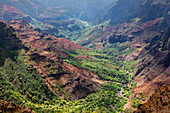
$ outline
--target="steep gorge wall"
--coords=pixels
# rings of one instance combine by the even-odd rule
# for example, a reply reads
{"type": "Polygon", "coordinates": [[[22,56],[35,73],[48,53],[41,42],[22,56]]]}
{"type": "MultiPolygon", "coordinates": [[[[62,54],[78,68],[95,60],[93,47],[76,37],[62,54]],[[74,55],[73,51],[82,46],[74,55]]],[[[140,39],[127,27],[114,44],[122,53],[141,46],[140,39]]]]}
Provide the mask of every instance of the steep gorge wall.
{"type": "Polygon", "coordinates": [[[152,39],[150,43],[146,48],[145,46],[145,51],[140,55],[141,57],[137,64],[137,69],[138,69],[135,74],[134,81],[137,82],[139,87],[138,87],[133,91],[138,92],[143,91],[147,96],[151,96],[155,90],[159,87],[164,84],[170,83],[170,31],[170,27],[167,28],[167,29],[163,31],[157,36],[152,39]]]}
{"type": "Polygon", "coordinates": [[[16,31],[17,36],[21,39],[20,40],[24,46],[24,50],[19,53],[24,59],[24,63],[27,64],[29,72],[30,70],[37,69],[39,73],[40,74],[41,74],[44,79],[46,83],[53,92],[55,94],[62,98],[67,98],[75,100],[80,99],[85,97],[91,93],[97,92],[99,88],[101,83],[103,83],[104,82],[100,81],[98,76],[90,71],[84,69],[80,69],[69,64],[63,61],[60,57],[50,51],[53,51],[62,56],[67,57],[68,57],[62,50],[68,51],[68,52],[75,49],[86,49],[74,43],[63,38],[58,38],[40,33],[39,32],[32,29],[31,28],[26,22],[22,21],[12,21],[7,24],[10,24],[16,31]],[[95,82],[96,84],[93,83],[95,82]]]}
{"type": "Polygon", "coordinates": [[[155,113],[153,112],[158,113],[168,113],[170,110],[170,84],[166,85],[165,85],[159,88],[150,98],[145,104],[141,105],[138,106],[138,110],[133,113],[155,113]]]}

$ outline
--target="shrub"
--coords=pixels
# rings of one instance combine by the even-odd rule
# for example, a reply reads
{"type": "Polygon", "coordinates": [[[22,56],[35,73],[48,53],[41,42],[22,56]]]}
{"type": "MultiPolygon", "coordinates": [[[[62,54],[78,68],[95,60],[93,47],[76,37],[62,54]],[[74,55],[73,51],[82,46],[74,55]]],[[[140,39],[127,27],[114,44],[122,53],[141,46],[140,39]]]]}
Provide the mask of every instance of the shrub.
{"type": "Polygon", "coordinates": [[[133,98],[132,102],[132,106],[135,107],[137,107],[141,102],[139,99],[135,98],[133,98]]]}

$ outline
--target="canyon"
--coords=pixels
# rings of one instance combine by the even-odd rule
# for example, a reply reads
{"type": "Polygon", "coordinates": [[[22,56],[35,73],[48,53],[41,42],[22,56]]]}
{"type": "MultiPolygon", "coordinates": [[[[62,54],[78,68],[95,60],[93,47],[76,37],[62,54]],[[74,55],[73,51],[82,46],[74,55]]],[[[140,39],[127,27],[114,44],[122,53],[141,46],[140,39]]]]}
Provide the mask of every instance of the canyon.
{"type": "Polygon", "coordinates": [[[169,0],[124,0],[112,1],[110,0],[106,2],[101,0],[101,4],[96,0],[92,2],[88,1],[89,5],[82,7],[84,0],[75,3],[72,1],[65,3],[58,1],[58,4],[52,0],[47,1],[39,0],[34,1],[32,0],[2,0],[0,3],[0,71],[1,78],[0,85],[0,111],[5,112],[4,110],[11,112],[76,112],[116,112],[133,112],[137,113],[148,112],[155,112],[157,111],[165,113],[169,110],[170,59],[170,28],[169,24],[170,16],[170,4],[169,0]]]}

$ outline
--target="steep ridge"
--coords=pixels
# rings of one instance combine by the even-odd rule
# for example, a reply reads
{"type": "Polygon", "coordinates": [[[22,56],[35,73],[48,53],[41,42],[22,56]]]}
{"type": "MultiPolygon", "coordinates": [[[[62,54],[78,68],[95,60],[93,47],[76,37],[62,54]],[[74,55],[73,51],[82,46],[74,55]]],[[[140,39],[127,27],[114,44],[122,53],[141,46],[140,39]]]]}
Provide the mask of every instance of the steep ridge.
{"type": "MultiPolygon", "coordinates": [[[[55,96],[50,90],[36,70],[33,70],[29,71],[28,66],[24,63],[24,59],[21,55],[22,51],[24,51],[26,47],[26,46],[23,45],[21,40],[17,37],[16,33],[13,27],[10,26],[10,25],[0,21],[0,72],[0,100],[2,100],[8,101],[8,102],[4,102],[4,105],[2,102],[4,101],[0,101],[3,112],[10,112],[10,110],[12,110],[11,112],[19,112],[20,107],[18,107],[14,104],[23,105],[25,106],[24,102],[32,101],[37,102],[37,99],[41,104],[41,102],[46,101],[53,102],[52,98],[55,98],[55,96]],[[11,102],[15,103],[16,104],[7,103],[10,101],[11,102]],[[8,111],[3,111],[6,110],[8,111]]],[[[21,110],[24,110],[26,108],[21,107],[21,110]]]]}
{"type": "Polygon", "coordinates": [[[144,113],[149,112],[147,113],[155,112],[164,113],[168,113],[170,110],[170,84],[166,85],[164,85],[157,90],[150,98],[145,104],[141,105],[138,106],[138,110],[133,113],[142,113],[146,112],[144,113]]]}
{"type": "Polygon", "coordinates": [[[110,24],[117,24],[121,22],[125,22],[130,19],[134,18],[137,15],[135,14],[138,10],[139,5],[145,1],[147,0],[118,0],[116,4],[112,6],[108,12],[106,12],[106,14],[102,17],[101,18],[98,23],[102,23],[102,22],[110,20],[110,24]]]}
{"type": "MultiPolygon", "coordinates": [[[[11,0],[5,1],[7,0],[3,0],[1,1],[0,2],[0,11],[1,11],[0,15],[0,19],[5,21],[18,20],[24,20],[30,23],[32,20],[32,25],[38,24],[36,27],[43,29],[41,26],[39,21],[51,20],[55,21],[68,20],[71,18],[78,18],[86,20],[87,18],[87,17],[86,13],[82,13],[82,10],[81,10],[77,8],[72,6],[68,6],[54,7],[46,8],[39,3],[38,1],[32,0],[22,0],[14,1],[16,0],[11,0]],[[37,19],[38,21],[36,21],[37,19]]],[[[49,27],[48,29],[50,29],[49,27]]]]}
{"type": "MultiPolygon", "coordinates": [[[[116,4],[112,6],[108,12],[102,17],[100,18],[98,23],[101,23],[106,21],[110,21],[110,24],[118,24],[126,22],[131,22],[129,21],[134,18],[138,18],[142,21],[140,22],[145,22],[154,20],[158,18],[165,18],[163,17],[169,18],[169,1],[167,0],[135,0],[137,1],[131,0],[126,1],[120,0],[116,3],[116,4]]],[[[165,23],[169,23],[167,18],[162,26],[167,27],[165,23]]],[[[161,30],[163,30],[162,28],[161,30]]]]}
{"type": "Polygon", "coordinates": [[[1,0],[0,3],[0,5],[7,5],[12,6],[19,9],[20,10],[24,13],[33,17],[35,17],[39,15],[43,12],[44,12],[45,8],[43,8],[43,6],[36,0],[1,0]]]}
{"type": "Polygon", "coordinates": [[[140,5],[138,12],[138,17],[141,18],[141,21],[144,22],[153,20],[158,18],[165,17],[169,15],[168,13],[170,10],[169,4],[170,2],[169,0],[147,0],[147,1],[140,5]]]}
{"type": "Polygon", "coordinates": [[[164,18],[159,18],[154,20],[143,23],[138,20],[140,19],[135,18],[130,22],[112,26],[104,27],[101,25],[91,29],[89,29],[89,33],[87,34],[83,34],[82,39],[82,40],[78,42],[85,46],[87,46],[91,44],[96,44],[92,47],[98,50],[103,49],[108,45],[111,44],[115,44],[118,42],[123,43],[127,43],[123,45],[125,45],[132,46],[136,44],[144,44],[148,41],[158,33],[157,31],[160,29],[159,26],[162,23],[163,19],[164,18]]]}
{"type": "Polygon", "coordinates": [[[16,39],[16,34],[13,32],[15,31],[11,26],[7,25],[2,22],[0,22],[0,35],[1,33],[0,38],[0,66],[3,66],[5,61],[7,58],[11,58],[13,60],[16,58],[14,57],[18,55],[18,50],[20,50],[20,49],[22,45],[21,46],[21,42],[17,37],[16,39]]]}
{"type": "MultiPolygon", "coordinates": [[[[119,13],[114,15],[114,16],[109,18],[111,21],[115,21],[115,17],[116,18],[120,17],[117,15],[121,14],[127,19],[120,18],[117,20],[121,21],[122,19],[128,21],[124,21],[119,24],[115,25],[109,25],[112,23],[106,22],[95,27],[91,28],[80,37],[82,39],[78,43],[82,45],[87,46],[91,44],[92,42],[93,46],[91,47],[98,49],[98,50],[103,49],[104,49],[108,46],[110,46],[110,41],[112,45],[114,41],[115,42],[124,42],[124,46],[130,46],[141,43],[140,44],[144,45],[147,43],[154,37],[162,30],[169,26],[169,16],[170,18],[169,10],[170,4],[169,6],[169,1],[163,0],[155,1],[157,0],[147,0],[146,2],[138,1],[130,0],[132,1],[125,2],[120,0],[117,3],[114,7],[123,6],[118,8],[124,8],[128,10],[122,10],[125,11],[129,11],[131,7],[135,5],[136,9],[133,11],[128,14],[134,16],[129,16],[125,14],[120,13],[122,11],[118,11],[119,13]],[[134,2],[138,2],[138,5],[133,3],[134,2]],[[154,11],[157,13],[152,13],[154,11]],[[131,4],[130,6],[128,5],[131,4]],[[147,15],[146,13],[147,10],[147,15]]],[[[110,11],[116,12],[117,8],[114,11],[111,7],[110,11]]],[[[108,12],[108,16],[113,14],[108,12]]],[[[102,17],[106,20],[108,18],[102,17]]]]}
{"type": "MultiPolygon", "coordinates": [[[[169,34],[170,27],[167,28],[167,29],[163,31],[158,35],[154,37],[151,41],[148,46],[147,45],[141,53],[140,52],[138,63],[137,61],[136,67],[137,69],[135,73],[134,79],[133,81],[137,83],[137,87],[133,90],[133,95],[129,98],[138,98],[144,103],[148,100],[151,95],[162,85],[170,83],[170,66],[169,68],[170,60],[170,32],[169,34]],[[142,95],[144,96],[141,96],[142,95]]],[[[131,104],[130,100],[126,107],[130,107],[130,102],[131,104]]]]}
{"type": "Polygon", "coordinates": [[[0,15],[0,19],[5,21],[18,20],[23,20],[27,22],[33,26],[35,28],[41,28],[43,30],[49,29],[50,30],[54,29],[51,25],[43,24],[42,22],[38,21],[30,16],[26,14],[25,14],[19,10],[19,9],[9,5],[0,5],[0,11],[1,11],[0,15]]]}
{"type": "Polygon", "coordinates": [[[135,75],[136,75],[134,81],[137,82],[139,87],[138,87],[133,91],[138,92],[143,91],[147,96],[151,96],[155,89],[156,89],[160,86],[159,85],[165,84],[170,82],[170,66],[169,68],[170,60],[170,32],[169,34],[170,27],[168,27],[165,31],[161,32],[161,34],[153,38],[148,46],[144,49],[147,51],[141,54],[144,54],[140,56],[143,56],[141,60],[139,62],[138,60],[137,67],[138,69],[135,75]]]}
{"type": "Polygon", "coordinates": [[[59,54],[64,57],[69,57],[61,50],[65,50],[70,51],[74,49],[79,48],[86,49],[74,43],[63,38],[58,39],[55,37],[47,35],[44,35],[36,31],[29,29],[30,26],[26,23],[22,21],[12,21],[8,23],[13,26],[16,31],[18,36],[20,37],[23,44],[30,48],[29,51],[23,56],[28,58],[26,62],[30,64],[29,66],[34,68],[38,70],[41,75],[43,76],[47,84],[53,92],[53,93],[57,94],[63,98],[64,98],[64,94],[62,94],[55,88],[56,87],[56,82],[57,82],[59,86],[60,84],[62,88],[68,90],[64,92],[69,92],[70,98],[76,100],[74,99],[79,99],[84,97],[91,93],[96,92],[101,83],[104,83],[101,81],[96,79],[99,79],[97,75],[89,71],[83,69],[79,69],[62,61],[62,59],[58,57],[58,56],[50,52],[52,51],[59,54]],[[99,85],[93,85],[92,81],[96,82],[99,85]],[[47,61],[45,59],[49,59],[49,62],[47,61]],[[79,90],[82,89],[84,90],[79,90]]]}
{"type": "Polygon", "coordinates": [[[0,20],[9,21],[16,19],[18,19],[26,15],[19,10],[18,9],[11,6],[4,5],[0,5],[0,13],[1,11],[0,16],[0,20]]]}

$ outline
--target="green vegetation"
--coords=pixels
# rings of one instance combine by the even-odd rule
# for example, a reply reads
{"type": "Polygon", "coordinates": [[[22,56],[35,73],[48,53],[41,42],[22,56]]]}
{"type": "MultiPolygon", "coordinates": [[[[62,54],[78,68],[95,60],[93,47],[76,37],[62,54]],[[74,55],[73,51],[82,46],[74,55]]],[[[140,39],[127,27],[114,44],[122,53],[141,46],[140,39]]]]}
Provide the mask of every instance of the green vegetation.
{"type": "Polygon", "coordinates": [[[138,83],[132,82],[132,88],[136,88],[137,84],[138,83]]]}
{"type": "MultiPolygon", "coordinates": [[[[123,106],[126,102],[128,100],[124,99],[120,99],[122,100],[117,99],[117,92],[120,91],[121,87],[120,80],[122,83],[124,79],[121,79],[122,75],[118,76],[121,80],[117,79],[113,76],[111,76],[109,80],[115,81],[116,82],[109,82],[105,84],[103,84],[98,92],[90,95],[83,99],[78,100],[74,101],[70,101],[69,96],[67,96],[66,100],[61,99],[54,95],[50,90],[36,70],[32,70],[30,65],[28,63],[28,57],[31,56],[31,58],[35,60],[35,62],[43,61],[44,59],[39,56],[40,60],[36,59],[37,57],[35,53],[30,54],[29,52],[25,54],[25,50],[21,50],[20,55],[18,55],[16,59],[13,61],[9,59],[6,60],[3,67],[0,68],[1,80],[0,82],[2,87],[0,88],[1,90],[0,96],[2,100],[10,101],[29,108],[35,111],[36,112],[59,112],[86,113],[84,112],[90,113],[94,112],[105,113],[110,112],[123,111],[123,106]],[[117,104],[116,109],[115,111],[110,105],[113,105],[117,104]]],[[[91,63],[96,63],[96,67],[101,66],[99,69],[102,73],[109,71],[111,71],[108,69],[104,70],[100,70],[100,69],[105,68],[102,65],[108,64],[109,65],[109,66],[113,66],[115,70],[119,67],[114,67],[112,64],[114,64],[113,62],[109,64],[109,63],[108,60],[113,58],[109,57],[109,58],[104,55],[90,51],[85,51],[80,50],[79,52],[84,54],[83,52],[92,56],[89,57],[95,57],[94,61],[91,63]],[[106,58],[100,61],[99,58],[106,58]]],[[[84,59],[80,59],[81,62],[86,62],[82,65],[94,66],[92,64],[88,64],[88,60],[84,59]]],[[[61,87],[61,83],[59,86],[59,84],[56,86],[62,95],[65,91],[61,87]]],[[[47,69],[51,67],[54,68],[53,65],[49,64],[50,62],[49,61],[45,63],[47,67],[47,69]]],[[[75,55],[69,54],[73,56],[69,58],[71,58],[75,59],[75,55]]],[[[73,61],[74,60],[64,59],[69,61],[73,61]]],[[[92,67],[91,70],[93,69],[92,67]]]]}
{"type": "Polygon", "coordinates": [[[139,99],[135,98],[133,98],[132,102],[132,106],[135,107],[137,107],[141,102],[139,99]]]}
{"type": "MultiPolygon", "coordinates": [[[[36,70],[30,71],[27,70],[27,66],[24,64],[21,56],[18,56],[18,57],[15,62],[10,60],[11,59],[7,59],[4,66],[0,68],[0,87],[1,85],[0,90],[1,90],[0,95],[0,99],[13,102],[27,107],[37,112],[68,112],[76,113],[85,112],[90,112],[88,113],[95,112],[113,112],[113,110],[110,106],[110,104],[115,104],[120,101],[116,99],[116,94],[119,89],[120,91],[120,88],[118,84],[109,83],[105,85],[102,85],[101,90],[96,93],[90,95],[84,99],[79,100],[75,101],[69,101],[63,100],[54,95],[49,89],[43,80],[41,76],[41,75],[38,74],[36,70]]],[[[59,85],[57,86],[60,90],[62,94],[63,93],[63,89],[61,89],[59,85]]]]}
{"type": "MultiPolygon", "coordinates": [[[[61,51],[68,55],[68,57],[62,57],[64,61],[75,66],[79,68],[81,68],[85,69],[90,70],[95,73],[99,75],[100,78],[106,80],[110,81],[114,81],[123,83],[127,83],[128,81],[127,79],[129,75],[123,70],[122,71],[120,67],[123,65],[123,62],[120,62],[119,59],[116,58],[111,56],[108,56],[105,54],[98,53],[96,50],[90,50],[80,49],[75,50],[77,51],[72,52],[68,52],[64,50],[61,51]],[[89,56],[85,59],[86,58],[79,58],[77,59],[76,55],[89,56]]],[[[59,56],[61,57],[60,54],[59,56]]],[[[54,51],[53,53],[55,53],[54,51]]]]}
{"type": "MultiPolygon", "coordinates": [[[[10,101],[15,103],[29,108],[37,112],[47,112],[76,113],[109,113],[124,112],[123,107],[126,104],[127,100],[122,97],[118,97],[118,93],[121,89],[122,85],[130,83],[133,75],[129,73],[133,71],[134,62],[130,62],[122,61],[115,56],[121,54],[115,51],[111,54],[103,51],[99,51],[92,49],[76,49],[68,51],[66,50],[59,50],[64,53],[69,57],[65,57],[51,49],[51,52],[57,55],[61,58],[66,62],[78,68],[85,69],[89,70],[97,74],[106,84],[101,84],[98,92],[89,95],[83,99],[77,100],[71,100],[66,88],[61,87],[64,85],[58,83],[58,82],[49,85],[56,88],[59,91],[60,95],[65,95],[65,99],[61,99],[52,92],[42,78],[46,79],[46,77],[52,78],[57,80],[65,73],[60,63],[55,63],[44,56],[39,55],[37,50],[30,47],[31,46],[24,47],[19,40],[14,40],[15,38],[18,39],[11,30],[11,35],[15,37],[10,41],[12,42],[4,41],[4,45],[0,45],[0,57],[5,58],[1,61],[0,74],[0,100],[10,101]],[[12,51],[12,49],[5,47],[11,47],[7,45],[9,44],[14,45],[19,47],[16,51],[12,51]],[[47,70],[46,75],[41,74],[41,76],[37,70],[38,68],[47,70]],[[33,68],[33,64],[35,64],[34,66],[38,67],[37,69],[33,68]],[[112,109],[114,105],[115,109],[112,109]],[[53,75],[58,75],[57,77],[53,75]]],[[[125,85],[123,94],[128,98],[131,94],[131,90],[135,87],[135,83],[132,83],[132,86],[125,85]]],[[[118,45],[114,48],[125,50],[128,48],[121,48],[118,45]]],[[[74,25],[69,25],[68,28],[74,28],[74,25]]],[[[97,35],[100,32],[96,32],[97,35]]],[[[125,54],[125,52],[121,53],[125,54]]]]}
{"type": "Polygon", "coordinates": [[[43,80],[36,70],[31,71],[33,72],[28,71],[21,57],[16,58],[16,62],[14,62],[9,59],[6,60],[4,66],[2,67],[0,67],[0,73],[1,77],[0,82],[1,86],[0,88],[1,90],[0,95],[0,99],[3,100],[14,102],[20,105],[24,105],[24,101],[19,95],[24,96],[25,99],[34,103],[44,103],[44,101],[48,101],[52,103],[54,101],[53,99],[57,98],[49,89],[48,87],[43,80]]]}
{"type": "Polygon", "coordinates": [[[58,33],[55,31],[50,34],[53,35],[57,37],[60,37],[65,38],[74,42],[75,42],[80,39],[81,34],[83,34],[86,29],[90,27],[90,25],[84,21],[82,21],[78,19],[72,19],[68,20],[63,20],[51,22],[49,23],[58,29],[59,33],[58,33]]]}
{"type": "Polygon", "coordinates": [[[125,110],[123,108],[126,103],[127,103],[127,99],[121,99],[121,100],[118,104],[117,102],[116,109],[118,111],[124,112],[123,111],[125,110]]]}

